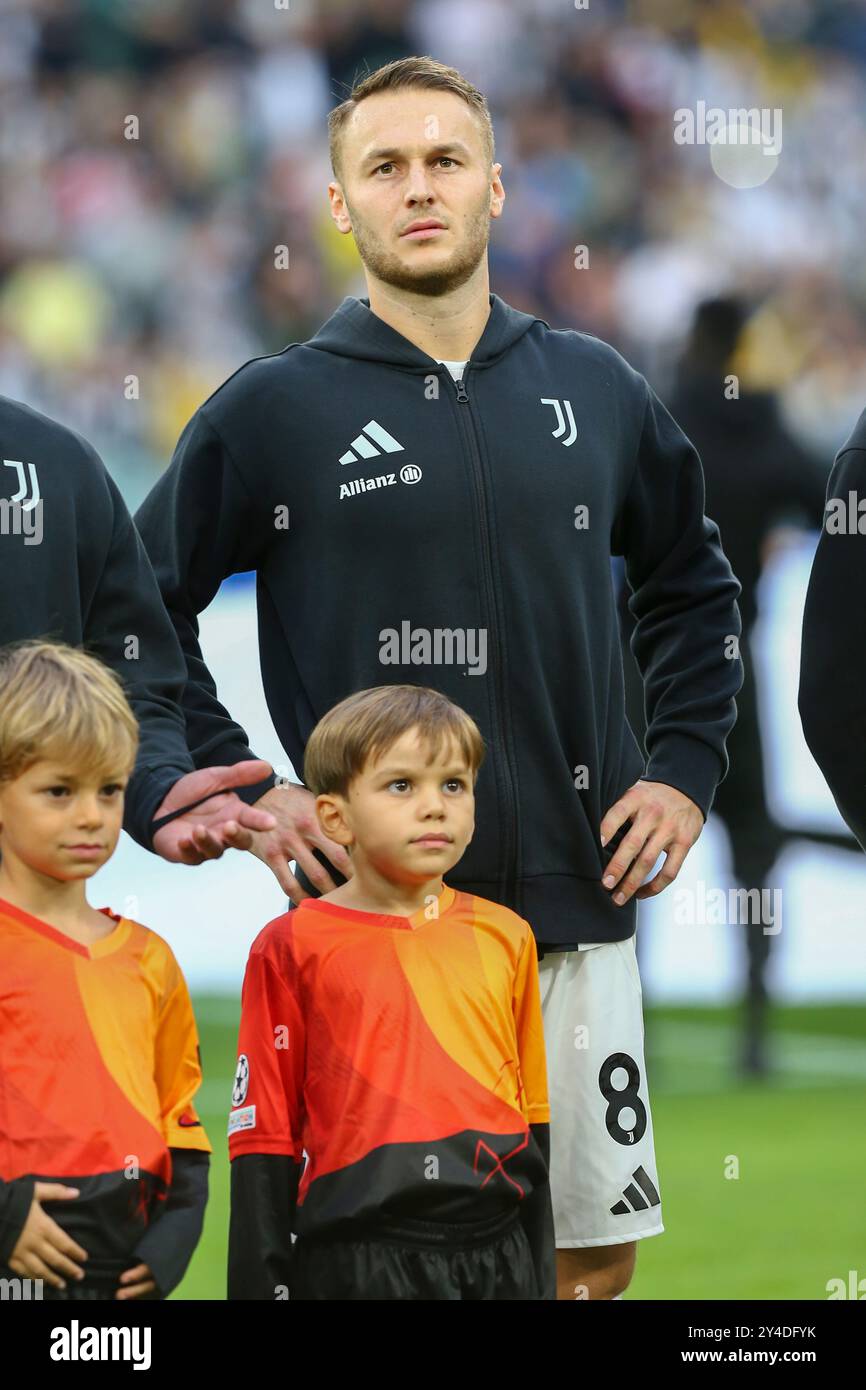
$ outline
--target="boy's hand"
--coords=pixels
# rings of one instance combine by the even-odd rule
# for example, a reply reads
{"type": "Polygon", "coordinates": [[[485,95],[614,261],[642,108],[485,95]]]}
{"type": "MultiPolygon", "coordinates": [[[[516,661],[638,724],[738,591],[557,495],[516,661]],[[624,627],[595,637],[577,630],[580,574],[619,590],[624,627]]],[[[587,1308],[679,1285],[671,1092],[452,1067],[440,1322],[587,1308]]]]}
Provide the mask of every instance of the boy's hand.
{"type": "Polygon", "coordinates": [[[9,1266],[18,1274],[31,1279],[40,1278],[53,1287],[64,1289],[66,1285],[63,1274],[79,1281],[85,1273],[76,1260],[86,1260],[89,1254],[70,1237],[43,1209],[41,1202],[48,1201],[71,1200],[79,1196],[79,1190],[57,1183],[37,1181],[34,1186],[34,1195],[27,1220],[9,1259],[9,1266]]]}
{"type": "Polygon", "coordinates": [[[276,820],[276,827],[254,835],[250,851],[269,866],[286,894],[296,903],[309,896],[288,868],[288,861],[293,860],[303,869],[309,880],[322,894],[331,891],[337,886],[327,871],[314,856],[311,846],[320,849],[335,868],[348,879],[354,873],[346,849],[324,835],[319,825],[314,794],[302,785],[291,783],[271,788],[254,804],[257,810],[270,812],[276,820]]]}
{"type": "Polygon", "coordinates": [[[702,811],[689,797],[665,783],[639,780],[608,810],[601,823],[602,843],[608,842],[628,819],[631,825],[605,870],[602,883],[605,888],[613,890],[613,901],[621,906],[634,894],[638,900],[654,896],[676,878],[687,854],[700,835],[704,822],[702,811]],[[663,868],[647,883],[642,882],[662,852],[666,855],[663,868]]]}
{"type": "Polygon", "coordinates": [[[145,1264],[141,1263],[125,1271],[120,1275],[119,1283],[124,1286],[116,1292],[114,1297],[118,1300],[126,1300],[136,1298],[156,1290],[156,1285],[149,1267],[145,1264]]]}

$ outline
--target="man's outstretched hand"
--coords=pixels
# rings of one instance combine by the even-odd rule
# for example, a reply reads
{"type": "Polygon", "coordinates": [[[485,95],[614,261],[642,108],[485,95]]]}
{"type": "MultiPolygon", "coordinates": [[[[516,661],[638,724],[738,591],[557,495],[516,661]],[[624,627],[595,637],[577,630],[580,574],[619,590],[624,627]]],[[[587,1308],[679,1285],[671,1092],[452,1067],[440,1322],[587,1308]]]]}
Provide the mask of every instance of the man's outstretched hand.
{"type": "Polygon", "coordinates": [[[263,781],[274,770],[265,760],[245,760],[229,766],[209,767],[188,773],[176,781],[154,815],[157,819],[204,797],[208,799],[159,829],[152,838],[153,850],[166,860],[192,865],[221,857],[227,848],[246,850],[252,849],[254,832],[271,832],[276,824],[275,818],[258,803],[250,807],[230,789],[263,781]]]}
{"type": "Polygon", "coordinates": [[[656,895],[676,878],[687,854],[700,835],[705,821],[700,808],[685,794],[665,783],[639,780],[607,811],[601,823],[600,831],[603,843],[608,842],[627,820],[631,820],[630,828],[604,871],[603,886],[613,892],[613,901],[621,906],[634,894],[638,900],[656,895]],[[662,852],[666,855],[663,867],[648,883],[642,882],[662,852]]]}
{"type": "Polygon", "coordinates": [[[309,895],[288,868],[288,861],[293,859],[318,891],[325,894],[337,887],[332,878],[312,852],[317,847],[335,868],[347,879],[352,877],[353,871],[346,849],[330,839],[322,831],[316,814],[315,795],[301,784],[288,783],[270,788],[255,804],[256,808],[270,811],[276,819],[275,828],[254,835],[250,851],[270,867],[286,894],[297,904],[309,895]]]}

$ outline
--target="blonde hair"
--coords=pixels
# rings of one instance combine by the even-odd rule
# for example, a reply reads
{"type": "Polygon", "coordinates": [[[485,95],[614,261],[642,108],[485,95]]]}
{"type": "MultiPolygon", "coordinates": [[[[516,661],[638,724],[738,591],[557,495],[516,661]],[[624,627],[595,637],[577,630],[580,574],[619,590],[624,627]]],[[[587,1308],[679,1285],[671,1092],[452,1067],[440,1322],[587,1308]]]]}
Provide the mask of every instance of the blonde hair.
{"type": "Polygon", "coordinates": [[[138,725],[118,676],[94,656],[64,643],[29,639],[0,648],[0,783],[15,779],[40,760],[56,761],[83,775],[115,774],[122,770],[133,771],[139,740],[138,725]]]}
{"type": "Polygon", "coordinates": [[[469,105],[479,122],[486,161],[491,166],[494,159],[494,135],[491,117],[486,97],[456,69],[445,65],[432,57],[425,55],[399,59],[384,65],[355,84],[350,95],[342,104],[331,110],[328,117],[329,151],[332,169],[336,179],[342,182],[341,155],[341,141],[344,127],[360,102],[373,94],[409,88],[418,88],[453,92],[469,105]]]}
{"type": "Polygon", "coordinates": [[[421,740],[428,748],[428,765],[437,757],[446,740],[453,737],[464,756],[474,781],[485,756],[484,740],[474,720],[463,710],[439,692],[428,687],[409,685],[387,685],[363,690],[347,697],[325,714],[312,731],[306,746],[303,771],[305,784],[315,795],[334,794],[347,795],[351,783],[370,761],[385,752],[406,732],[417,728],[421,740]]]}

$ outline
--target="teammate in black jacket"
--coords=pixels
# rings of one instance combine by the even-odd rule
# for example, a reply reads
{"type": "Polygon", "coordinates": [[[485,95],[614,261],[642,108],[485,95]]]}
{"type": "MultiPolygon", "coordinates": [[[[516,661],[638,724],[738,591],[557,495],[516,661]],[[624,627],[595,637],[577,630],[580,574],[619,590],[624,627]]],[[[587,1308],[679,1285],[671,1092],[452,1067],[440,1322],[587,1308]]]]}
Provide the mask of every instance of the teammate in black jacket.
{"type": "Polygon", "coordinates": [[[860,845],[866,850],[866,679],[863,656],[866,644],[866,414],[864,410],[836,458],[828,484],[823,528],[815,556],[805,603],[801,656],[799,705],[805,738],[827,781],[841,813],[860,845]]]}
{"type": "MultiPolygon", "coordinates": [[[[314,338],[243,366],[199,409],[184,431],[171,465],[135,516],[188,663],[183,705],[195,765],[251,757],[244,732],[220,703],[199,646],[197,619],[229,573],[256,570],[261,671],[271,717],[294,767],[301,768],[306,738],[321,715],[350,692],[379,684],[414,681],[440,689],[476,719],[489,749],[477,786],[477,833],[449,883],[504,904],[529,921],[544,952],[541,981],[551,1085],[552,1182],[561,1297],[615,1297],[630,1280],[637,1238],[663,1230],[643,1055],[640,984],[634,954],[636,901],[672,882],[700,832],[727,764],[725,750],[741,679],[737,585],[705,508],[699,456],[642,377],[610,346],[578,332],[556,330],[489,293],[487,250],[491,221],[502,214],[505,196],[484,97],[453,70],[424,58],[401,60],[371,75],[329,119],[335,178],[328,191],[337,231],[355,235],[369,296],[347,298],[314,338]],[[609,564],[611,553],[624,555],[648,710],[647,765],[625,721],[622,666],[609,564]]],[[[350,872],[344,850],[315,834],[311,793],[296,784],[270,787],[256,804],[276,815],[278,827],[253,845],[295,901],[335,885],[316,848],[342,873],[350,872]]]]}
{"type": "MultiPolygon", "coordinates": [[[[191,864],[219,856],[227,846],[247,848],[253,829],[266,829],[272,818],[244,805],[229,789],[214,797],[215,787],[243,786],[262,774],[268,765],[196,770],[186,744],[180,699],[186,668],[143,547],[119,491],[96,452],[81,436],[21,403],[0,396],[0,590],[0,646],[28,638],[48,637],[82,647],[108,665],[122,679],[138,722],[140,739],[133,784],[142,828],[135,837],[167,859],[191,864]],[[197,808],[173,817],[153,842],[149,822],[158,809],[163,815],[190,803],[197,808]]],[[[32,1187],[0,1180],[0,1266],[8,1257],[19,1238],[33,1201],[32,1187]]],[[[11,1104],[5,1116],[12,1142],[25,1115],[11,1104]]],[[[196,1162],[182,1156],[176,1170],[179,1192],[185,1163],[196,1162]]],[[[139,829],[132,815],[124,823],[133,832],[139,829]]]]}

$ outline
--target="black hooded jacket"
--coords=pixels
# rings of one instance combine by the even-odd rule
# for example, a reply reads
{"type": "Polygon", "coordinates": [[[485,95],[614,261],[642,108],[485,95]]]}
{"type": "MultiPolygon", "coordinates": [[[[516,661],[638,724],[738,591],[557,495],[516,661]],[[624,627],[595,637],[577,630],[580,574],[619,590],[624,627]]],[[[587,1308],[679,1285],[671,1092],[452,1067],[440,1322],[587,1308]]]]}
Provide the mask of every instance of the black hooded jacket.
{"type": "Polygon", "coordinates": [[[628,938],[635,930],[635,900],[619,909],[599,882],[621,836],[602,848],[599,827],[604,812],[641,776],[677,787],[707,813],[727,765],[725,748],[740,683],[738,586],[705,508],[699,456],[645,381],[611,346],[579,332],[558,330],[491,295],[488,322],[460,380],[372,312],[367,301],[348,296],[312,340],[246,363],[206,401],[185,428],[172,461],[135,516],[188,664],[183,702],[189,747],[197,767],[251,757],[245,733],[221,704],[199,647],[197,618],[230,573],[256,570],[261,674],[271,718],[299,775],[307,739],[317,720],[346,695],[367,687],[404,682],[435,686],[467,710],[482,729],[488,752],[477,783],[475,839],[446,879],[453,887],[504,903],[530,922],[540,942],[557,947],[628,938]],[[637,624],[633,646],[644,677],[649,718],[647,767],[626,721],[610,554],[624,554],[637,624]]]}

